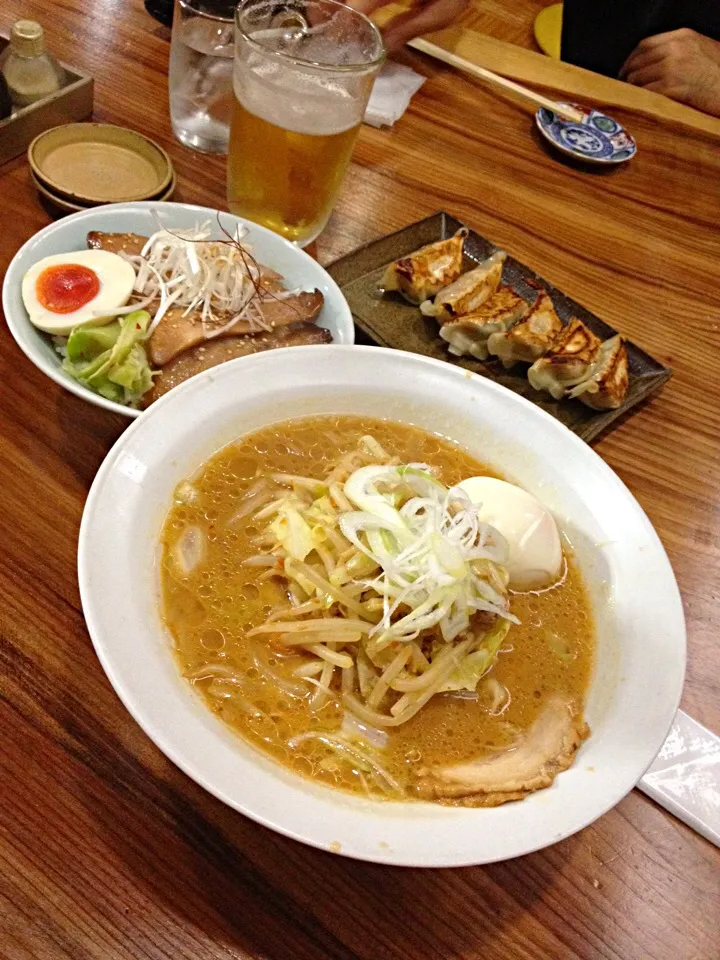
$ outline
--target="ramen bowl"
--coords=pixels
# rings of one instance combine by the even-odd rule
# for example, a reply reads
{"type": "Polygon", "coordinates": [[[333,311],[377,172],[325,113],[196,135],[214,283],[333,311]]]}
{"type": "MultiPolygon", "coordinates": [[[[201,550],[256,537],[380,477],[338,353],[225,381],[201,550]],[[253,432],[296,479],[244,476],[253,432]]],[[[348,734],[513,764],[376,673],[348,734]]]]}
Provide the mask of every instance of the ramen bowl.
{"type": "Polygon", "coordinates": [[[397,351],[371,347],[297,347],[233,361],[197,377],[162,398],[120,438],[98,472],[87,502],[80,533],[79,578],[84,613],[97,654],[119,697],[150,738],[183,771],[234,809],[289,837],[348,856],[395,865],[452,866],[487,863],[524,854],[563,839],[597,819],[633,788],[662,746],[677,708],[684,676],[685,638],[681,603],[672,570],[658,538],[643,511],[616,475],[588,446],[539,408],[495,383],[445,363],[397,351]],[[159,536],[177,484],[188,477],[217,450],[242,435],[282,420],[322,414],[371,416],[409,423],[459,442],[464,448],[537,496],[554,513],[572,548],[590,594],[597,630],[597,653],[584,713],[592,731],[571,768],[557,776],[552,786],[523,800],[488,809],[375,800],[341,792],[295,775],[236,735],[213,714],[180,673],[160,614],[158,572],[159,536]]]}
{"type": "Polygon", "coordinates": [[[21,350],[35,366],[62,387],[90,403],[131,418],[139,417],[142,411],[110,400],[90,390],[63,369],[61,357],[55,349],[51,338],[31,323],[22,298],[22,279],[32,265],[47,256],[86,249],[88,231],[131,233],[148,236],[159,229],[159,224],[170,230],[191,230],[207,222],[212,230],[213,239],[223,239],[223,228],[232,233],[238,224],[247,228],[246,243],[250,244],[257,261],[283,275],[288,289],[319,289],[325,298],[318,325],[329,329],[335,343],[350,344],[354,343],[354,328],[351,312],[339,287],[326,271],[305,252],[268,229],[230,214],[194,205],[159,201],[141,201],[106,205],[77,212],[40,230],[23,245],[10,263],[3,282],[2,307],[9,329],[21,350]]]}

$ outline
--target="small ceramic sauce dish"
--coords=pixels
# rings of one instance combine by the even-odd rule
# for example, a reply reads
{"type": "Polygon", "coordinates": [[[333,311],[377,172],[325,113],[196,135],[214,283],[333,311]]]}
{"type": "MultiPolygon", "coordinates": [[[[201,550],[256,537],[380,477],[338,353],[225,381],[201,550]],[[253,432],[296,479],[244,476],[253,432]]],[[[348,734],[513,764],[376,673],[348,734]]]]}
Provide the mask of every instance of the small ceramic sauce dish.
{"type": "Polygon", "coordinates": [[[108,203],[154,199],[165,196],[174,179],[173,166],[167,154],[157,143],[132,130],[108,124],[85,122],[58,126],[42,133],[29,145],[28,159],[34,179],[56,198],[80,208],[108,203]]]}
{"type": "Polygon", "coordinates": [[[631,159],[637,152],[636,142],[620,123],[599,111],[576,104],[565,103],[560,105],[575,108],[583,114],[582,123],[563,120],[552,111],[545,108],[539,109],[536,114],[536,124],[541,134],[557,149],[568,155],[585,162],[604,165],[615,165],[631,159]]]}

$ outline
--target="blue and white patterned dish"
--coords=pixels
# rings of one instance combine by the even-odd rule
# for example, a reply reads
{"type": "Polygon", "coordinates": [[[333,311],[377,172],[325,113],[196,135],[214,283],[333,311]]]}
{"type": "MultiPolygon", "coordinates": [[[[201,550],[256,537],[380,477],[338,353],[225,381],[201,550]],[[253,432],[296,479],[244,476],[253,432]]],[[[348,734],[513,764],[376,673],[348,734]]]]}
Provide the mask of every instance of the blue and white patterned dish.
{"type": "Polygon", "coordinates": [[[554,147],[575,158],[587,162],[608,165],[618,164],[631,159],[637,151],[637,145],[621,124],[610,117],[594,109],[588,109],[576,104],[565,104],[560,106],[572,107],[584,114],[582,123],[563,120],[552,111],[545,108],[539,109],[536,114],[536,123],[541,133],[554,147]]]}

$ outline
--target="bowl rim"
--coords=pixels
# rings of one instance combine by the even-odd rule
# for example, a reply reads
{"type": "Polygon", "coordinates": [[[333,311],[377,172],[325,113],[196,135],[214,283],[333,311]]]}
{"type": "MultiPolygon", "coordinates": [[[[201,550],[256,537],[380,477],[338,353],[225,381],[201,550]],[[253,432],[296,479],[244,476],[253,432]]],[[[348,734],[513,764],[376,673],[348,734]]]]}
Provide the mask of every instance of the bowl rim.
{"type": "MultiPolygon", "coordinates": [[[[684,682],[686,659],[686,632],[681,598],[675,577],[663,546],[649,519],[624,483],[596,452],[558,421],[526,399],[489,380],[434,359],[387,348],[342,345],[330,348],[326,346],[311,349],[324,351],[352,349],[355,362],[363,355],[376,359],[381,353],[405,362],[410,358],[421,376],[423,370],[442,369],[446,376],[481,383],[483,391],[511,395],[513,403],[546,422],[549,428],[564,437],[564,441],[590,457],[597,470],[628,504],[645,533],[667,581],[663,595],[671,610],[677,632],[672,634],[672,703],[668,700],[662,710],[664,721],[653,729],[652,750],[644,743],[642,770],[635,764],[631,776],[625,771],[620,787],[596,809],[585,811],[567,827],[550,838],[542,837],[535,843],[509,853],[479,860],[476,855],[447,858],[440,854],[431,859],[399,855],[393,850],[366,852],[329,848],[333,852],[356,859],[397,866],[426,867],[466,866],[494,862],[534,852],[570,836],[597,820],[628,794],[649,767],[667,737],[679,705],[684,682]]],[[[104,483],[139,431],[150,428],[149,417],[131,425],[116,442],[98,471],[88,496],[81,523],[78,550],[78,574],[83,611],[95,651],[116,693],[133,718],[161,751],[180,769],[210,793],[244,815],[283,835],[328,852],[327,841],[302,833],[265,813],[262,806],[249,806],[246,800],[229,795],[204,776],[183,753],[183,749],[155,728],[147,704],[138,703],[131,688],[118,676],[112,655],[105,647],[93,618],[92,597],[88,574],[90,536],[96,500],[100,499],[104,483]]],[[[161,398],[153,408],[155,418],[159,419],[167,408],[193,392],[200,395],[213,378],[201,374],[161,398]]],[[[253,365],[285,362],[289,350],[305,348],[287,348],[248,358],[253,365]]],[[[224,364],[223,377],[229,378],[240,359],[224,364]]],[[[474,808],[472,814],[482,816],[487,808],[474,808]]],[[[442,807],[447,810],[469,809],[442,807]]],[[[439,805],[426,804],[434,809],[439,805]]]]}
{"type": "Polygon", "coordinates": [[[28,316],[16,317],[10,303],[10,291],[13,283],[22,284],[22,275],[15,276],[19,269],[18,264],[26,252],[34,245],[55,234],[62,234],[66,227],[83,219],[102,216],[103,211],[115,210],[129,213],[159,209],[160,214],[166,207],[194,214],[196,219],[221,214],[233,223],[240,223],[247,227],[251,238],[253,233],[270,238],[286,251],[292,251],[303,264],[310,263],[324,274],[324,280],[345,306],[344,317],[338,315],[339,325],[343,330],[348,344],[354,343],[354,324],[350,310],[342,290],[323,265],[310,256],[306,251],[265,227],[229,212],[196,204],[184,203],[159,198],[154,200],[129,201],[120,203],[101,204],[82,209],[54,221],[42,228],[25,241],[11,259],[4,276],[2,288],[2,308],[6,323],[17,345],[23,353],[39,370],[64,389],[91,404],[134,420],[147,412],[117,403],[91,391],[63,373],[60,364],[52,362],[24,341],[23,329],[30,329],[39,336],[48,336],[31,326],[28,316]]]}

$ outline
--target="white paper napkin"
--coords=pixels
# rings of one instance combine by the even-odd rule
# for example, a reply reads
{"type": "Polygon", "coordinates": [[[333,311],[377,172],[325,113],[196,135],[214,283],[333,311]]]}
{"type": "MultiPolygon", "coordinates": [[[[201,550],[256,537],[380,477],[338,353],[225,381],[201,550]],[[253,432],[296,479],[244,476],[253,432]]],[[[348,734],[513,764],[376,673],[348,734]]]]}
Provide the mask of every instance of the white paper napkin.
{"type": "Polygon", "coordinates": [[[365,122],[376,127],[391,126],[405,113],[413,96],[425,81],[423,77],[407,66],[388,61],[377,76],[364,118],[365,122]]]}
{"type": "Polygon", "coordinates": [[[659,755],[638,785],[639,789],[713,843],[720,847],[720,738],[682,711],[678,711],[671,731],[659,755]]]}

